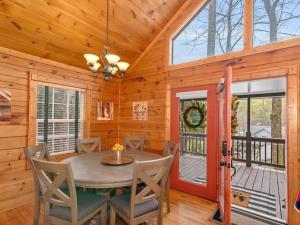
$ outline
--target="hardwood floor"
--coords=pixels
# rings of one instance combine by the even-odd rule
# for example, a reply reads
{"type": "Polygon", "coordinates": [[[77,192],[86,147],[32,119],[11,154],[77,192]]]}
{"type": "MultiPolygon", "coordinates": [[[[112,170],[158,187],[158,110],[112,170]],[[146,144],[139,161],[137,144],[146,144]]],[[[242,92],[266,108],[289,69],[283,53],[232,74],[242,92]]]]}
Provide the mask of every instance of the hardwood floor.
{"type": "MultiPolygon", "coordinates": [[[[216,224],[215,222],[209,221],[216,208],[218,204],[202,199],[177,191],[171,190],[171,211],[168,215],[164,209],[163,225],[205,225],[216,224]]],[[[17,208],[4,213],[0,213],[0,225],[32,225],[32,216],[34,208],[34,204],[32,203],[17,208]]],[[[157,223],[154,220],[149,223],[153,225],[157,223]]],[[[40,225],[42,225],[43,220],[44,219],[40,218],[40,225]]],[[[124,224],[122,222],[118,222],[118,225],[124,224]]]]}

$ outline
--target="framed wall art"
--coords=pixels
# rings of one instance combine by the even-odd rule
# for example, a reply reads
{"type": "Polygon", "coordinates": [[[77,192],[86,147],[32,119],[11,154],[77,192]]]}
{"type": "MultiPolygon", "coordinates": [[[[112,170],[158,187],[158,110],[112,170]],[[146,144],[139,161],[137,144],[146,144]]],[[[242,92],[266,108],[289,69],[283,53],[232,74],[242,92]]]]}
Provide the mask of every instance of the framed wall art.
{"type": "Polygon", "coordinates": [[[148,102],[146,101],[142,101],[140,102],[133,102],[133,120],[145,121],[148,120],[148,102]]]}

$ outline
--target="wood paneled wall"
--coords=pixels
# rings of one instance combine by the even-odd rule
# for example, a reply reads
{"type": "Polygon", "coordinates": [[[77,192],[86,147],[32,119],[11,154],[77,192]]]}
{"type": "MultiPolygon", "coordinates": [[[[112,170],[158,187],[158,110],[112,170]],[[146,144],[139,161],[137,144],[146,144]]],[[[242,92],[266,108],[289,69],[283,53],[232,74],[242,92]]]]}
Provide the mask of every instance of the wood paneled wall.
{"type": "Polygon", "coordinates": [[[200,3],[196,1],[187,1],[187,3],[182,7],[140,57],[130,70],[126,80],[121,83],[120,124],[120,138],[122,139],[126,133],[137,134],[146,136],[146,147],[151,148],[157,151],[162,151],[164,141],[170,138],[170,90],[177,87],[194,86],[218,83],[225,70],[227,65],[233,65],[233,81],[249,80],[277,76],[289,76],[289,104],[288,108],[289,122],[288,155],[289,164],[288,169],[288,180],[289,224],[295,224],[299,216],[293,208],[293,204],[300,181],[300,146],[298,133],[300,129],[300,117],[299,112],[300,106],[299,85],[300,47],[300,43],[299,39],[275,44],[254,49],[249,49],[239,52],[233,53],[223,56],[218,56],[196,61],[182,65],[172,66],[169,65],[170,52],[170,39],[187,18],[191,17],[191,14],[200,3]],[[132,101],[148,101],[149,109],[149,117],[148,121],[139,122],[132,120],[132,101]]]}
{"type": "Polygon", "coordinates": [[[25,170],[25,160],[23,152],[23,148],[27,146],[28,138],[28,124],[29,103],[29,81],[32,76],[41,81],[51,84],[61,85],[86,89],[90,90],[90,115],[86,115],[89,119],[89,126],[87,136],[100,136],[102,140],[102,147],[107,148],[116,142],[117,134],[117,114],[118,110],[115,110],[114,121],[96,121],[96,103],[98,99],[113,101],[115,109],[118,109],[118,99],[119,83],[114,81],[107,83],[103,81],[102,77],[97,78],[92,74],[85,70],[46,60],[36,57],[3,48],[0,48],[0,90],[9,90],[12,94],[12,112],[14,116],[10,122],[0,122],[0,212],[2,212],[18,206],[32,201],[33,195],[33,183],[30,170],[25,170]]]}

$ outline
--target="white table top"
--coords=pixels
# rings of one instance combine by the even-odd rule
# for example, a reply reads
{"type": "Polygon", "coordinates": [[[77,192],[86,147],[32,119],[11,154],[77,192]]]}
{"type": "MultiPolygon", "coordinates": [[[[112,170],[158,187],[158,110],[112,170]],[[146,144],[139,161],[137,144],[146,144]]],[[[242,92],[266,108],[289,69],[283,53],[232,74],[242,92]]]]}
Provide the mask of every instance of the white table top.
{"type": "MultiPolygon", "coordinates": [[[[114,154],[114,152],[110,151],[103,151],[101,152],[97,152],[81,154],[73,157],[63,160],[63,162],[70,162],[71,165],[76,186],[88,188],[112,188],[130,186],[132,182],[133,176],[133,163],[127,165],[115,166],[104,165],[100,162],[102,158],[114,154]]],[[[130,155],[137,161],[154,160],[162,157],[160,155],[148,152],[134,151],[123,151],[122,154],[130,155]]]]}

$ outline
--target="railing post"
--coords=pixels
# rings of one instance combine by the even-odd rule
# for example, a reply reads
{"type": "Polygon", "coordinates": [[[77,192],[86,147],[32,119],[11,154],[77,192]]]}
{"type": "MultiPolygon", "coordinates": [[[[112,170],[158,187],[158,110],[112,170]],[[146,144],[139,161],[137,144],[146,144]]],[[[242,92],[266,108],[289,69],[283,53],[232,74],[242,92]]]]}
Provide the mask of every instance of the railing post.
{"type": "MultiPolygon", "coordinates": [[[[246,132],[246,165],[247,167],[251,167],[251,132],[246,132]]],[[[255,152],[255,149],[254,150],[255,152]]]]}

